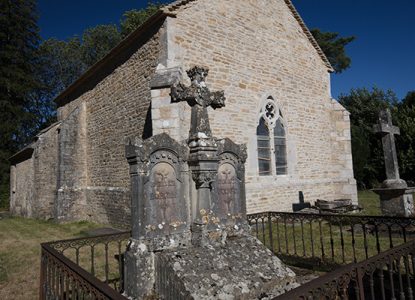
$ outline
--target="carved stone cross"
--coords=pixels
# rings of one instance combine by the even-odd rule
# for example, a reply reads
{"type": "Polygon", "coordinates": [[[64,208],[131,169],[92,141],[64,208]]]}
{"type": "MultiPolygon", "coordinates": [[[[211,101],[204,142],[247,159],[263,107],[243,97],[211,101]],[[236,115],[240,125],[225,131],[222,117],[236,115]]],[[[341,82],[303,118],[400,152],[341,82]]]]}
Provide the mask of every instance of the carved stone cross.
{"type": "Polygon", "coordinates": [[[215,109],[225,106],[225,99],[224,92],[222,91],[211,92],[206,85],[205,80],[208,74],[208,69],[206,68],[196,66],[186,72],[191,80],[191,85],[188,87],[180,83],[172,86],[171,93],[172,102],[187,101],[192,108],[190,136],[190,140],[202,138],[211,138],[211,132],[207,110],[209,106],[215,109]]]}
{"type": "Polygon", "coordinates": [[[212,192],[212,183],[216,180],[219,165],[218,148],[216,140],[212,136],[207,109],[210,105],[213,109],[224,107],[225,103],[224,91],[211,92],[206,85],[205,80],[208,73],[208,69],[196,66],[186,72],[191,80],[191,86],[186,86],[181,83],[176,84],[171,87],[171,94],[172,102],[178,102],[185,101],[192,107],[191,116],[191,125],[188,142],[190,152],[189,157],[189,165],[192,172],[192,177],[198,190],[196,208],[198,215],[196,216],[195,223],[203,224],[206,223],[206,214],[210,212],[212,207],[211,202],[213,197],[212,192]]]}
{"type": "Polygon", "coordinates": [[[392,119],[391,114],[389,109],[380,111],[378,124],[373,126],[374,132],[382,134],[382,141],[384,156],[387,180],[400,180],[396,148],[394,135],[400,135],[400,129],[392,124],[392,119]]]}

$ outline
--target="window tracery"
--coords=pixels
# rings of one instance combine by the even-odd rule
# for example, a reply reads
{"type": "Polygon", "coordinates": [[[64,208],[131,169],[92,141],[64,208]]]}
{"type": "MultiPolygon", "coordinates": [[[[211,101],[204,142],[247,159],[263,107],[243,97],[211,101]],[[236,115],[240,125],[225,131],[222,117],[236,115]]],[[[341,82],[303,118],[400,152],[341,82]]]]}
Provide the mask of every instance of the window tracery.
{"type": "Polygon", "coordinates": [[[257,128],[258,171],[261,176],[276,174],[277,175],[287,175],[287,159],[286,132],[283,117],[281,111],[276,104],[272,97],[268,97],[261,109],[259,117],[259,122],[257,128]]]}

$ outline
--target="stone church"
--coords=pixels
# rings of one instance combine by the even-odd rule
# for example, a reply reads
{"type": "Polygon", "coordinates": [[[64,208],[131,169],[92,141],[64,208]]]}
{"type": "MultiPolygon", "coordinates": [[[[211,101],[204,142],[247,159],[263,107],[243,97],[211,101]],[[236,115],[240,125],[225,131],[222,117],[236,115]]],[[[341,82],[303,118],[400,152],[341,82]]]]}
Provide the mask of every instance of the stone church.
{"type": "Polygon", "coordinates": [[[87,220],[119,226],[129,225],[130,219],[129,167],[124,152],[124,142],[127,137],[140,136],[144,139],[160,133],[167,133],[176,140],[187,140],[190,124],[190,107],[185,103],[171,103],[170,88],[176,82],[189,80],[185,71],[196,65],[209,68],[207,84],[212,90],[225,90],[226,107],[216,111],[209,111],[213,136],[222,138],[227,137],[238,143],[246,143],[248,155],[246,166],[247,213],[266,211],[290,211],[301,190],[306,201],[346,198],[357,201],[355,181],[353,177],[350,132],[349,113],[330,94],[330,74],[333,69],[296,10],[290,0],[181,0],[164,7],[124,40],[56,98],[58,122],[38,134],[32,143],[11,157],[11,185],[10,208],[14,215],[62,221],[75,220],[87,220]]]}

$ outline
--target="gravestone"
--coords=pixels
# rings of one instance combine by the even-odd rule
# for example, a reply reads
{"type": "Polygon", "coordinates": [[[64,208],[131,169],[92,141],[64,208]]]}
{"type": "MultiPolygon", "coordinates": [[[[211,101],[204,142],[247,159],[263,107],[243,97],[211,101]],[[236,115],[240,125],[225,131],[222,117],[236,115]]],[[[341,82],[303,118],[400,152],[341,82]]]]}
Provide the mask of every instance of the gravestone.
{"type": "Polygon", "coordinates": [[[187,162],[188,150],[186,146],[175,141],[166,134],[160,134],[143,141],[139,139],[127,140],[126,147],[126,156],[130,166],[132,210],[132,236],[125,257],[125,292],[130,295],[142,295],[153,289],[154,281],[154,253],[164,249],[189,244],[191,240],[190,227],[190,208],[188,183],[189,183],[187,162]]]}
{"type": "Polygon", "coordinates": [[[393,125],[390,110],[386,109],[381,111],[379,114],[379,123],[373,126],[374,132],[382,135],[382,143],[385,163],[386,179],[382,184],[381,188],[372,190],[380,196],[382,214],[386,215],[397,216],[404,216],[408,217],[414,215],[414,211],[413,196],[414,188],[408,188],[406,182],[402,179],[400,179],[398,162],[394,135],[399,135],[400,131],[399,128],[393,125]]]}
{"type": "Polygon", "coordinates": [[[209,122],[207,106],[215,109],[225,106],[224,92],[211,92],[206,85],[205,80],[209,70],[199,67],[195,67],[187,72],[192,82],[189,87],[179,83],[171,87],[172,102],[185,101],[192,107],[189,139],[180,143],[173,140],[166,134],[157,135],[144,141],[137,139],[128,141],[126,147],[126,156],[130,165],[132,200],[132,237],[125,255],[125,265],[124,278],[126,296],[136,300],[151,297],[165,299],[247,299],[278,295],[296,286],[295,274],[258,240],[252,236],[246,218],[245,177],[246,146],[236,144],[229,139],[217,139],[212,136],[209,122]]]}
{"type": "Polygon", "coordinates": [[[292,205],[294,213],[295,212],[300,211],[307,208],[311,208],[311,206],[310,202],[304,202],[304,195],[302,191],[299,191],[299,203],[293,203],[292,205]]]}

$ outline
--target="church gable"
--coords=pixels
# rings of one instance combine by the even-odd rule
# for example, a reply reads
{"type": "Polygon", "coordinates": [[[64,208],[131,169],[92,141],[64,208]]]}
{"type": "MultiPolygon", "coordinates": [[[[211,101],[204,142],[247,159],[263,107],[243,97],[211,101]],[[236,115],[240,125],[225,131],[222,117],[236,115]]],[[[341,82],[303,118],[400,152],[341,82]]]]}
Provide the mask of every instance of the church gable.
{"type": "MultiPolygon", "coordinates": [[[[327,58],[308,28],[296,9],[290,0],[282,0],[279,2],[284,2],[288,8],[293,18],[297,21],[299,26],[306,37],[311,44],[313,46],[323,62],[326,66],[329,72],[333,72],[334,70],[327,58]]],[[[175,16],[187,8],[198,4],[196,3],[204,0],[178,0],[164,7],[163,10],[166,14],[175,16]]],[[[267,18],[267,13],[278,7],[271,2],[273,1],[254,1],[254,3],[259,3],[265,4],[266,9],[264,11],[263,18],[267,18]]],[[[234,7],[239,7],[242,1],[238,1],[234,7]]]]}

